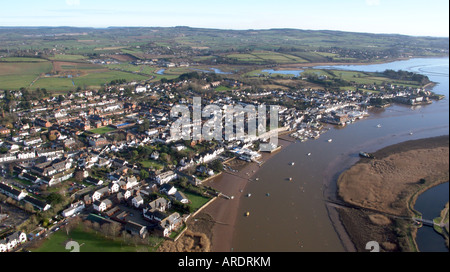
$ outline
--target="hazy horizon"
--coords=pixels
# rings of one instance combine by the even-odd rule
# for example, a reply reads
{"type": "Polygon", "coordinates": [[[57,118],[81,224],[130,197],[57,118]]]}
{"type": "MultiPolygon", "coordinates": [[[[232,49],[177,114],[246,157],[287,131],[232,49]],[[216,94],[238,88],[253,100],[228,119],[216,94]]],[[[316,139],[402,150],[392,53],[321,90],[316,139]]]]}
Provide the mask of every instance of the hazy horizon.
{"type": "Polygon", "coordinates": [[[449,37],[449,2],[445,0],[430,0],[425,2],[421,0],[349,0],[341,1],[323,0],[319,1],[285,0],[276,1],[262,0],[231,0],[224,2],[204,0],[195,0],[188,2],[180,0],[160,1],[129,0],[125,2],[118,0],[45,0],[39,1],[21,0],[3,3],[2,8],[3,14],[0,19],[0,26],[9,27],[56,27],[60,26],[100,28],[117,27],[165,27],[188,26],[194,28],[201,28],[231,30],[257,30],[280,29],[319,30],[381,34],[434,37],[449,37]]]}
{"type": "Polygon", "coordinates": [[[442,38],[449,38],[449,36],[440,36],[418,35],[412,35],[396,33],[375,33],[369,32],[347,31],[343,30],[321,29],[309,29],[291,28],[285,27],[287,28],[266,28],[258,29],[254,28],[244,29],[237,29],[217,28],[199,27],[185,26],[179,25],[181,26],[125,26],[127,25],[119,26],[107,26],[103,27],[87,26],[72,26],[68,25],[52,26],[44,26],[46,25],[38,26],[4,26],[0,25],[0,29],[11,28],[37,29],[42,28],[58,28],[91,29],[99,29],[122,28],[182,28],[203,29],[212,30],[235,31],[258,31],[281,30],[287,30],[310,31],[326,31],[335,32],[358,33],[362,34],[385,35],[419,37],[442,38]]]}

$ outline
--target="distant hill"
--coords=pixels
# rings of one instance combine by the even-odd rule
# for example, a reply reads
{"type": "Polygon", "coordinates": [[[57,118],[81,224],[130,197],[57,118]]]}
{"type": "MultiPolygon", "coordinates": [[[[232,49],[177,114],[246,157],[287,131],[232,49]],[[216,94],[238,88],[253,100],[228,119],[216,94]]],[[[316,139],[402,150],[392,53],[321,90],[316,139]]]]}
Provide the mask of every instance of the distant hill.
{"type": "Polygon", "coordinates": [[[137,44],[143,45],[148,44],[179,46],[202,48],[206,48],[214,52],[229,50],[239,51],[252,50],[273,50],[310,51],[334,48],[370,51],[384,51],[388,50],[416,55],[425,54],[444,54],[449,52],[449,38],[419,37],[400,35],[359,33],[323,30],[324,31],[289,29],[250,30],[227,30],[181,27],[122,27],[98,28],[52,27],[0,27],[0,41],[1,49],[5,50],[4,45],[9,45],[13,48],[21,49],[33,46],[33,48],[44,48],[52,41],[73,41],[67,45],[84,47],[91,41],[91,45],[126,46],[137,44]]]}

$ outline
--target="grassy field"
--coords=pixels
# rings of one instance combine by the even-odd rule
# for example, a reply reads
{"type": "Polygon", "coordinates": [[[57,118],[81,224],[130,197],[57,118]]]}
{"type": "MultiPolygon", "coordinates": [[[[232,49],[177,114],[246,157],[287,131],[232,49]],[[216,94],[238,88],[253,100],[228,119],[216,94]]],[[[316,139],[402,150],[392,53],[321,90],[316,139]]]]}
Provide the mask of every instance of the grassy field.
{"type": "Polygon", "coordinates": [[[156,161],[150,160],[142,160],[138,162],[141,163],[144,168],[163,169],[164,167],[164,165],[156,161]]]}
{"type": "Polygon", "coordinates": [[[72,81],[70,78],[64,77],[65,78],[59,77],[42,77],[44,78],[40,78],[31,86],[33,89],[38,88],[44,88],[50,92],[63,93],[68,90],[72,90],[77,88],[74,86],[72,81]]]}
{"type": "Polygon", "coordinates": [[[0,62],[0,89],[19,89],[22,87],[29,87],[32,82],[38,77],[43,74],[51,72],[52,66],[50,62],[46,61],[28,62],[23,61],[19,62],[0,62]]]}
{"type": "Polygon", "coordinates": [[[266,61],[268,61],[267,60],[282,64],[285,63],[304,63],[308,62],[308,61],[299,57],[291,55],[278,53],[276,52],[264,51],[260,51],[262,52],[255,52],[251,54],[266,61]]]}
{"type": "Polygon", "coordinates": [[[229,58],[234,59],[240,62],[246,63],[261,64],[269,61],[274,62],[278,64],[295,63],[306,63],[310,61],[301,57],[297,54],[293,55],[294,54],[285,54],[276,52],[268,51],[255,51],[251,53],[235,54],[226,55],[229,58]]]}
{"type": "Polygon", "coordinates": [[[295,76],[294,74],[278,73],[276,71],[272,73],[267,72],[263,72],[260,68],[260,70],[256,70],[249,72],[245,74],[244,75],[244,76],[253,77],[258,77],[261,75],[267,76],[272,75],[272,77],[290,78],[295,76]]]}
{"type": "MultiPolygon", "coordinates": [[[[83,88],[99,88],[105,84],[117,79],[124,79],[128,81],[137,81],[149,79],[149,77],[144,76],[127,72],[106,70],[102,71],[94,70],[78,77],[69,78],[65,76],[40,77],[31,87],[34,88],[44,88],[51,92],[63,93],[68,91],[77,89],[78,87],[83,88]]],[[[10,81],[3,84],[3,79],[7,77],[3,76],[0,77],[0,88],[19,88],[23,86],[28,87],[30,84],[38,75],[30,76],[10,76],[10,81]]]]}
{"type": "Polygon", "coordinates": [[[82,87],[84,86],[97,87],[97,88],[103,85],[103,84],[111,82],[113,80],[120,79],[124,79],[128,81],[133,81],[138,80],[136,81],[145,80],[149,78],[140,75],[119,71],[105,71],[107,72],[96,73],[92,73],[82,76],[74,78],[75,85],[82,87]]]}
{"type": "Polygon", "coordinates": [[[231,88],[224,86],[220,86],[218,87],[213,90],[220,92],[225,92],[231,90],[231,88]]]}
{"type": "Polygon", "coordinates": [[[93,133],[102,135],[115,130],[115,129],[108,126],[104,127],[103,127],[91,130],[89,131],[93,133]]]}
{"type": "Polygon", "coordinates": [[[251,54],[231,54],[226,56],[229,58],[236,59],[237,61],[244,62],[248,62],[257,64],[258,63],[263,63],[264,61],[263,59],[251,54]]]}
{"type": "MultiPolygon", "coordinates": [[[[44,242],[44,244],[35,250],[30,250],[33,252],[70,252],[70,250],[66,250],[65,247],[66,243],[71,240],[78,242],[80,245],[80,252],[152,252],[156,251],[157,247],[141,245],[136,246],[132,245],[126,245],[120,238],[112,239],[108,239],[93,231],[84,231],[80,226],[72,230],[68,236],[65,230],[61,230],[51,235],[48,240],[44,242]]],[[[154,238],[151,238],[155,244],[159,245],[164,239],[152,237],[154,238]]]]}
{"type": "Polygon", "coordinates": [[[367,84],[367,85],[376,83],[378,85],[389,82],[395,85],[401,85],[407,87],[420,87],[420,84],[412,81],[399,80],[395,80],[385,77],[381,74],[373,73],[368,73],[355,71],[333,70],[329,70],[307,69],[304,74],[309,73],[314,73],[320,76],[323,75],[327,76],[330,78],[340,78],[347,81],[354,82],[358,84],[367,84]]]}
{"type": "Polygon", "coordinates": [[[195,194],[194,194],[187,192],[183,192],[186,196],[191,202],[190,205],[193,209],[195,211],[199,209],[209,201],[211,199],[195,194]]]}
{"type": "Polygon", "coordinates": [[[52,92],[63,93],[68,91],[77,89],[78,87],[85,88],[99,88],[105,84],[117,79],[124,79],[128,81],[137,81],[146,80],[153,76],[172,78],[177,76],[161,76],[154,73],[155,68],[148,66],[134,66],[127,64],[122,65],[119,67],[109,67],[112,68],[120,68],[121,71],[111,70],[104,66],[92,64],[84,61],[85,57],[81,55],[64,55],[60,54],[50,57],[51,61],[45,59],[33,58],[4,58],[0,59],[0,89],[19,89],[23,87],[32,89],[39,88],[44,88],[52,92]],[[43,76],[51,73],[59,75],[51,76],[43,76]],[[136,73],[144,74],[149,76],[144,76],[136,73]]]}
{"type": "Polygon", "coordinates": [[[47,60],[39,58],[20,57],[11,57],[9,58],[0,58],[0,62],[46,62],[47,60]]]}
{"type": "Polygon", "coordinates": [[[19,89],[22,87],[29,87],[33,80],[37,78],[37,75],[8,75],[6,76],[0,76],[0,89],[19,89]]]}
{"type": "Polygon", "coordinates": [[[51,63],[47,61],[41,62],[0,62],[0,76],[9,75],[39,75],[43,73],[47,73],[51,71],[52,67],[51,63]]]}
{"type": "Polygon", "coordinates": [[[86,57],[81,55],[59,54],[57,54],[48,58],[51,60],[66,61],[73,61],[82,60],[86,59],[86,57]]]}

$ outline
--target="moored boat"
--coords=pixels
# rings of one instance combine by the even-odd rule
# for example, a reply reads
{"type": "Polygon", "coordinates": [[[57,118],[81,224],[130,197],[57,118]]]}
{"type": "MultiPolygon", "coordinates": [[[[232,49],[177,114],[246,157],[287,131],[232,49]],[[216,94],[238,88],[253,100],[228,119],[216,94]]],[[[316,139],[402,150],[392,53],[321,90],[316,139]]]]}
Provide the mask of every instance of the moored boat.
{"type": "Polygon", "coordinates": [[[364,158],[368,158],[373,159],[374,157],[374,155],[366,152],[362,152],[362,150],[359,154],[359,156],[363,157],[364,158]]]}

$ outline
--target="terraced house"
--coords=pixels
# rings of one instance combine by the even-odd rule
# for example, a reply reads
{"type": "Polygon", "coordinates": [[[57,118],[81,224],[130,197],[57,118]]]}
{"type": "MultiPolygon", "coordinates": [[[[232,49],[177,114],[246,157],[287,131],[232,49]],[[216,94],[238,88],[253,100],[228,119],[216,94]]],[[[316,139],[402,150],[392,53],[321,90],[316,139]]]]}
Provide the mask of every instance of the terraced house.
{"type": "Polygon", "coordinates": [[[27,241],[27,237],[25,233],[23,232],[17,231],[19,232],[14,232],[14,233],[1,240],[0,241],[0,252],[8,252],[12,251],[20,245],[26,242],[27,241]]]}

